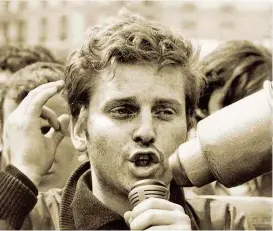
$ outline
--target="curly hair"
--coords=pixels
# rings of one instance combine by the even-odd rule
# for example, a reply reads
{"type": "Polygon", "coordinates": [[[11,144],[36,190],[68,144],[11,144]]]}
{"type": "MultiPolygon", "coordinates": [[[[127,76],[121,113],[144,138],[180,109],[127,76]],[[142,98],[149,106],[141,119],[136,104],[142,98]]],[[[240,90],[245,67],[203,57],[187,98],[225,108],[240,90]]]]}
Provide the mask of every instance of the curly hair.
{"type": "Polygon", "coordinates": [[[101,70],[109,66],[114,70],[115,66],[118,64],[154,63],[158,65],[158,70],[168,65],[178,66],[181,67],[186,75],[186,109],[189,123],[192,116],[202,87],[203,79],[198,65],[199,51],[194,52],[191,43],[183,39],[183,37],[175,34],[155,22],[149,21],[137,15],[120,14],[101,25],[92,27],[88,30],[82,47],[71,55],[68,66],[65,73],[65,87],[68,101],[73,119],[76,120],[82,107],[88,108],[89,102],[92,95],[92,89],[95,85],[95,77],[97,77],[101,70]]]}
{"type": "Polygon", "coordinates": [[[43,47],[38,46],[30,47],[26,47],[6,46],[2,46],[4,47],[0,47],[0,70],[6,71],[7,70],[13,73],[28,65],[32,64],[36,62],[58,62],[51,53],[50,51],[43,47]]]}
{"type": "Polygon", "coordinates": [[[2,93],[1,91],[0,104],[0,125],[2,126],[4,121],[3,120],[3,106],[5,98],[9,98],[14,100],[18,105],[25,98],[30,91],[39,86],[46,83],[64,79],[64,71],[65,67],[61,64],[48,62],[37,62],[27,66],[14,73],[11,78],[9,78],[5,84],[2,93]]]}
{"type": "Polygon", "coordinates": [[[198,109],[202,111],[204,115],[209,115],[208,102],[209,104],[211,94],[217,89],[221,88],[222,94],[220,105],[224,107],[233,103],[261,89],[265,80],[272,78],[272,54],[269,50],[262,46],[258,45],[246,40],[239,41],[235,40],[236,41],[230,41],[220,45],[212,52],[205,57],[202,62],[202,71],[206,77],[207,83],[199,102],[198,109]]]}

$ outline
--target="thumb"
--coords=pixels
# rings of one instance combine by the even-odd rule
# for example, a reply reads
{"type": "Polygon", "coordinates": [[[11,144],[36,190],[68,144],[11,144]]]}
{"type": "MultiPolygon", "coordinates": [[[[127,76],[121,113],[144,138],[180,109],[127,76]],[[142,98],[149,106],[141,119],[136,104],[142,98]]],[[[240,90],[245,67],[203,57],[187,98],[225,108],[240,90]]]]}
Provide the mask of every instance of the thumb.
{"type": "Polygon", "coordinates": [[[57,148],[59,144],[62,140],[66,134],[69,126],[70,118],[68,114],[64,114],[57,118],[60,126],[60,128],[57,132],[54,128],[51,128],[49,132],[46,135],[46,137],[53,141],[55,147],[57,148]]]}
{"type": "Polygon", "coordinates": [[[125,221],[129,226],[131,222],[131,211],[128,211],[124,213],[124,217],[125,221]]]}
{"type": "Polygon", "coordinates": [[[60,124],[60,126],[59,133],[60,131],[63,135],[64,137],[67,134],[69,126],[70,120],[70,116],[68,114],[64,114],[62,115],[57,119],[60,124]]]}

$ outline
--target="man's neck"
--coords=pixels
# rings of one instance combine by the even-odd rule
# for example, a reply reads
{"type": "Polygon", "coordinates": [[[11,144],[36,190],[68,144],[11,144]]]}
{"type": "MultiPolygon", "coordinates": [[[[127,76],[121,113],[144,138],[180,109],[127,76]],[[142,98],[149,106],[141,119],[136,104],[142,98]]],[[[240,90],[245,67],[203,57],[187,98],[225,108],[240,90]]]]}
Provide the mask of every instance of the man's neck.
{"type": "Polygon", "coordinates": [[[96,173],[92,172],[92,191],[94,196],[102,203],[109,208],[123,217],[124,213],[127,211],[131,210],[131,206],[127,195],[116,191],[111,188],[108,188],[99,183],[97,178],[95,176],[94,178],[95,174],[96,173]]]}

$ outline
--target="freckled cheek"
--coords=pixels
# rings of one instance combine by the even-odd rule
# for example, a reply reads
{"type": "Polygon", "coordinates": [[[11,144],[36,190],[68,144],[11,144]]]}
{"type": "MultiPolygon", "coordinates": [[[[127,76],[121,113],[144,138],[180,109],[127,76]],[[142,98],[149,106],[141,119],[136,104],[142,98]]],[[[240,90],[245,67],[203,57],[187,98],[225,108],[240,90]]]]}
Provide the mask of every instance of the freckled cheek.
{"type": "Polygon", "coordinates": [[[181,131],[177,131],[173,134],[173,138],[176,148],[181,144],[185,142],[186,140],[187,135],[187,131],[186,128],[181,128],[181,131]]]}
{"type": "Polygon", "coordinates": [[[188,124],[184,123],[182,125],[178,127],[179,128],[175,130],[176,135],[174,136],[178,138],[174,139],[180,144],[185,142],[187,137],[187,125],[188,124]]]}
{"type": "Polygon", "coordinates": [[[168,155],[170,155],[178,148],[180,144],[184,143],[186,139],[187,133],[186,125],[178,126],[173,126],[167,129],[166,128],[163,130],[159,131],[160,135],[160,139],[158,139],[158,143],[160,149],[161,146],[162,151],[168,155]]]}
{"type": "Polygon", "coordinates": [[[110,154],[108,155],[113,155],[118,152],[119,154],[129,138],[126,132],[126,129],[121,126],[114,123],[113,121],[106,117],[98,116],[94,116],[96,117],[92,120],[91,118],[91,122],[89,125],[88,129],[89,133],[89,137],[91,145],[91,149],[96,149],[96,152],[104,153],[104,158],[103,158],[105,161],[105,155],[110,154]]]}

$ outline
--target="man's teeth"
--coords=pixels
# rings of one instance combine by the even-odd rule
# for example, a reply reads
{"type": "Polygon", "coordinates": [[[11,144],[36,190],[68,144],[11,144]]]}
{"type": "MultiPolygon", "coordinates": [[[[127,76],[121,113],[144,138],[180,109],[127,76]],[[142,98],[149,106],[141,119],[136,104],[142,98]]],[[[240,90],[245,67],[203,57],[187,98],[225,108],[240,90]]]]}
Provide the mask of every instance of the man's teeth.
{"type": "Polygon", "coordinates": [[[147,166],[151,164],[152,160],[152,159],[149,155],[143,154],[144,155],[139,155],[136,161],[135,160],[135,165],[138,166],[147,166]]]}
{"type": "Polygon", "coordinates": [[[138,158],[138,160],[150,160],[150,156],[143,154],[144,155],[140,155],[138,158]]]}

